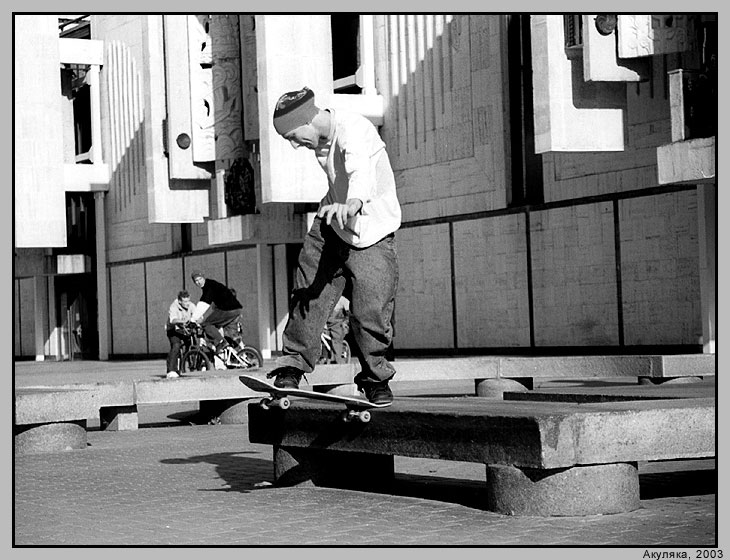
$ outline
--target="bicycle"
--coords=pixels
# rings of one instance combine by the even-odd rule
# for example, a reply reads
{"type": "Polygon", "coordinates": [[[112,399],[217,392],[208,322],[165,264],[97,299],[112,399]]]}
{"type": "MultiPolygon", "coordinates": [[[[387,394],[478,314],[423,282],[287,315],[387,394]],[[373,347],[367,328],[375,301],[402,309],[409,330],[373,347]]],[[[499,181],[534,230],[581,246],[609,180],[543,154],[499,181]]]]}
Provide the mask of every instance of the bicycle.
{"type": "Polygon", "coordinates": [[[350,363],[351,357],[351,349],[349,343],[344,338],[342,341],[342,350],[339,356],[335,353],[332,336],[328,329],[325,329],[321,334],[321,355],[317,363],[319,364],[350,363]]]}
{"type": "Polygon", "coordinates": [[[215,369],[214,365],[217,358],[222,363],[224,369],[257,369],[263,365],[263,359],[258,349],[245,343],[240,335],[242,330],[239,322],[238,329],[238,338],[224,336],[229,345],[220,352],[216,352],[214,343],[206,334],[203,328],[195,323],[190,323],[185,326],[190,341],[183,354],[181,368],[182,373],[197,371],[209,371],[215,369]]]}

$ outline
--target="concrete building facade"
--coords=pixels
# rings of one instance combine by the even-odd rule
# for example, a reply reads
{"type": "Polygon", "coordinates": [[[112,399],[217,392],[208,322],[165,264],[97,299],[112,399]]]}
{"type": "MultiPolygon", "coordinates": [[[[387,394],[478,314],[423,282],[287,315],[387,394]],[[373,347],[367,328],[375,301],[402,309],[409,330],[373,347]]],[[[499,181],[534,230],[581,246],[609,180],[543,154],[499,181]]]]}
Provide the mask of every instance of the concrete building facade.
{"type": "Polygon", "coordinates": [[[279,94],[308,85],[316,92],[318,105],[359,111],[377,125],[390,153],[403,211],[403,225],[397,235],[400,277],[396,308],[394,350],[397,354],[715,352],[716,232],[717,14],[647,15],[581,14],[531,14],[93,15],[74,21],[47,14],[15,15],[14,348],[15,358],[58,359],[146,356],[166,353],[165,311],[180,289],[189,289],[194,301],[201,295],[188,276],[196,268],[236,289],[243,306],[244,338],[268,356],[279,351],[296,255],[327,181],[312,156],[277,137],[270,120],[279,94]]]}

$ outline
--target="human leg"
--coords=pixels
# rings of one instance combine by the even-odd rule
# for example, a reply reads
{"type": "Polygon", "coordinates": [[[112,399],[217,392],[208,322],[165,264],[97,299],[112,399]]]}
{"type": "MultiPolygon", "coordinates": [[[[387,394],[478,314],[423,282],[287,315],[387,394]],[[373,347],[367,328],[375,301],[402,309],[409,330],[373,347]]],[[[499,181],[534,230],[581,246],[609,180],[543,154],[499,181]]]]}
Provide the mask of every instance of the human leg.
{"type": "Polygon", "coordinates": [[[168,330],[167,334],[170,345],[170,349],[167,358],[167,372],[169,374],[174,372],[179,374],[180,370],[180,361],[181,349],[184,342],[182,338],[176,334],[174,330],[168,330]]]}
{"type": "Polygon", "coordinates": [[[225,340],[223,335],[220,331],[221,327],[227,336],[230,336],[229,332],[232,333],[240,314],[240,309],[227,311],[223,310],[215,309],[205,320],[200,323],[207,335],[214,341],[216,348],[223,347],[225,340]]]}
{"type": "Polygon", "coordinates": [[[321,351],[320,335],[324,326],[345,286],[345,278],[342,274],[342,263],[347,253],[347,247],[336,235],[329,226],[324,225],[320,219],[315,219],[312,227],[307,235],[299,258],[294,290],[291,300],[289,318],[283,334],[283,348],[282,355],[276,363],[281,367],[292,367],[306,373],[313,371],[321,351]]]}
{"type": "Polygon", "coordinates": [[[359,386],[386,382],[395,375],[395,370],[385,356],[391,343],[393,335],[392,319],[398,280],[398,273],[395,237],[391,235],[372,246],[366,249],[351,251],[345,265],[352,275],[352,293],[350,313],[350,326],[362,368],[356,379],[359,386]]]}

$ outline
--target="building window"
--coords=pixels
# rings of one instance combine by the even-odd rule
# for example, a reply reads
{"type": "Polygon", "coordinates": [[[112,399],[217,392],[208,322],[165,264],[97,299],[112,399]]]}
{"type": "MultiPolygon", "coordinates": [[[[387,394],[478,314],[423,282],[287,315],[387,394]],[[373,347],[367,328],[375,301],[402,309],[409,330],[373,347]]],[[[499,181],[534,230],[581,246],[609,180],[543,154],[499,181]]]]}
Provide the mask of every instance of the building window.
{"type": "Polygon", "coordinates": [[[544,202],[542,156],[535,153],[534,113],[533,104],[531,40],[529,15],[507,15],[508,41],[508,73],[511,157],[511,168],[512,184],[508,202],[511,207],[529,204],[538,204],[544,202]]]}
{"type": "Polygon", "coordinates": [[[583,40],[582,36],[583,32],[582,27],[582,15],[578,14],[568,14],[563,16],[564,20],[565,36],[565,48],[579,47],[583,47],[583,40]]]}
{"type": "Polygon", "coordinates": [[[331,19],[333,70],[334,93],[346,94],[360,94],[362,90],[362,84],[358,82],[358,73],[361,67],[360,44],[360,16],[356,14],[332,14],[331,19]]]}

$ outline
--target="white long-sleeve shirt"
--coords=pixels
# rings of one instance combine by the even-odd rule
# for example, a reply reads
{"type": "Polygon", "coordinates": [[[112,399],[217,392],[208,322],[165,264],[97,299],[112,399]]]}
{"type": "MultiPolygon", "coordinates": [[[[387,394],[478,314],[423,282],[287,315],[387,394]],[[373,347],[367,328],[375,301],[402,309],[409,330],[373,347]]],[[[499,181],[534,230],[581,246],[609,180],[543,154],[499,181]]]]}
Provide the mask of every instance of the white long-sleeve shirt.
{"type": "Polygon", "coordinates": [[[356,248],[364,248],[373,245],[400,227],[401,221],[401,209],[397,198],[395,180],[385,146],[374,125],[361,115],[345,111],[328,109],[331,114],[330,142],[325,146],[315,150],[315,155],[328,177],[329,189],[319,206],[335,203],[344,203],[349,199],[360,199],[363,203],[361,211],[347,221],[345,230],[340,228],[337,220],[333,219],[331,225],[340,238],[356,248]]]}

